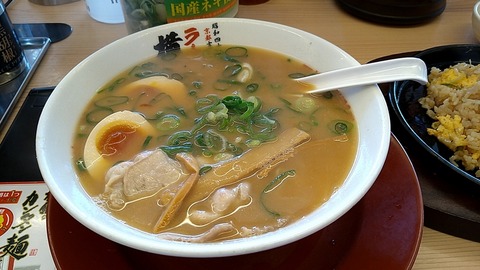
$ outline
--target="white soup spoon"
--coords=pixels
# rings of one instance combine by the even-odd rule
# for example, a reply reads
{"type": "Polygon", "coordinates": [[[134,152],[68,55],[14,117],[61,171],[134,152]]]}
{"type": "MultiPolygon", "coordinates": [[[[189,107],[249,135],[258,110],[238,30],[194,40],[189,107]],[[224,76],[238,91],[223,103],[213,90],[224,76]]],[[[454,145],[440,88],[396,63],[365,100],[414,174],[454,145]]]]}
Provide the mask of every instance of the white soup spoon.
{"type": "Polygon", "coordinates": [[[428,82],[427,68],[422,59],[411,57],[394,59],[382,61],[330,71],[295,79],[300,82],[314,85],[315,89],[307,92],[314,94],[346,87],[357,86],[381,83],[408,80],[412,80],[424,85],[428,82]]]}

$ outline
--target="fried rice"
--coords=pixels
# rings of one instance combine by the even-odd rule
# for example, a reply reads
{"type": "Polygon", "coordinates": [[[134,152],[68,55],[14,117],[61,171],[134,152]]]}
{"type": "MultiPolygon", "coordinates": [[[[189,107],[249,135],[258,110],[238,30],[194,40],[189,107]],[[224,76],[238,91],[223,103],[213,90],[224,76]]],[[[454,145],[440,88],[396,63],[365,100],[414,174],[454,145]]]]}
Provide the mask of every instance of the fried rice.
{"type": "Polygon", "coordinates": [[[443,70],[433,67],[430,72],[427,87],[427,95],[419,99],[419,103],[427,110],[427,115],[434,120],[432,127],[427,129],[428,133],[438,138],[438,140],[444,144],[453,151],[453,155],[449,159],[452,163],[456,165],[462,164],[466,171],[474,171],[476,177],[480,177],[480,78],[480,65],[474,65],[467,63],[460,63],[443,70]]]}

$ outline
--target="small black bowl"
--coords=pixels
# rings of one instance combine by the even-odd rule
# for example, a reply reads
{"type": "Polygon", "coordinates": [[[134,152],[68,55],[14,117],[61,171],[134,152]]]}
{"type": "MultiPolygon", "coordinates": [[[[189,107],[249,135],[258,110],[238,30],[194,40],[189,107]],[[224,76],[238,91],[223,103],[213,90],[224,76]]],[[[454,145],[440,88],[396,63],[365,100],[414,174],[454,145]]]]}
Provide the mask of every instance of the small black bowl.
{"type": "MultiPolygon", "coordinates": [[[[414,81],[399,81],[394,82],[388,94],[393,110],[408,133],[425,149],[437,159],[448,167],[464,177],[475,183],[480,185],[480,178],[475,177],[474,172],[465,170],[462,166],[458,167],[448,160],[454,153],[444,145],[438,141],[436,137],[427,134],[427,128],[431,126],[433,120],[426,115],[426,109],[422,108],[418,101],[419,98],[426,96],[426,87],[414,81]]],[[[430,48],[413,56],[424,60],[429,71],[433,66],[443,70],[458,63],[465,62],[476,65],[480,64],[480,45],[460,44],[462,45],[450,45],[430,48]]]]}

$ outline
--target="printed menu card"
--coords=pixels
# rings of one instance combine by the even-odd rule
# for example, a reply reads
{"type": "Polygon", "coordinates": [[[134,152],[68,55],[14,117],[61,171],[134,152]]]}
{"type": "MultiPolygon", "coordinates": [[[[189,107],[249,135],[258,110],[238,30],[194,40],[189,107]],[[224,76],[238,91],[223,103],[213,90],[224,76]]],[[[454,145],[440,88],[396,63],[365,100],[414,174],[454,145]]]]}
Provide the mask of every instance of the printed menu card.
{"type": "Polygon", "coordinates": [[[55,268],[51,253],[49,248],[46,229],[46,220],[48,196],[49,190],[44,182],[27,182],[23,183],[0,183],[0,270],[38,270],[43,269],[50,270],[55,268]]]}

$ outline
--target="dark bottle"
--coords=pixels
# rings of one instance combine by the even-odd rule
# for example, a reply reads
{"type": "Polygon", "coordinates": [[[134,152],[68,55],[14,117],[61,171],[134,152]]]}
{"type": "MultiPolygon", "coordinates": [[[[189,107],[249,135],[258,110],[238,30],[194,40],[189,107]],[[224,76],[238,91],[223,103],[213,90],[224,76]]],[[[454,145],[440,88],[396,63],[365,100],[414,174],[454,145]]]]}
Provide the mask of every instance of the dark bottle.
{"type": "Polygon", "coordinates": [[[24,55],[23,50],[20,44],[4,6],[3,1],[0,1],[0,84],[6,83],[10,81],[22,73],[26,66],[26,60],[24,55]]]}

